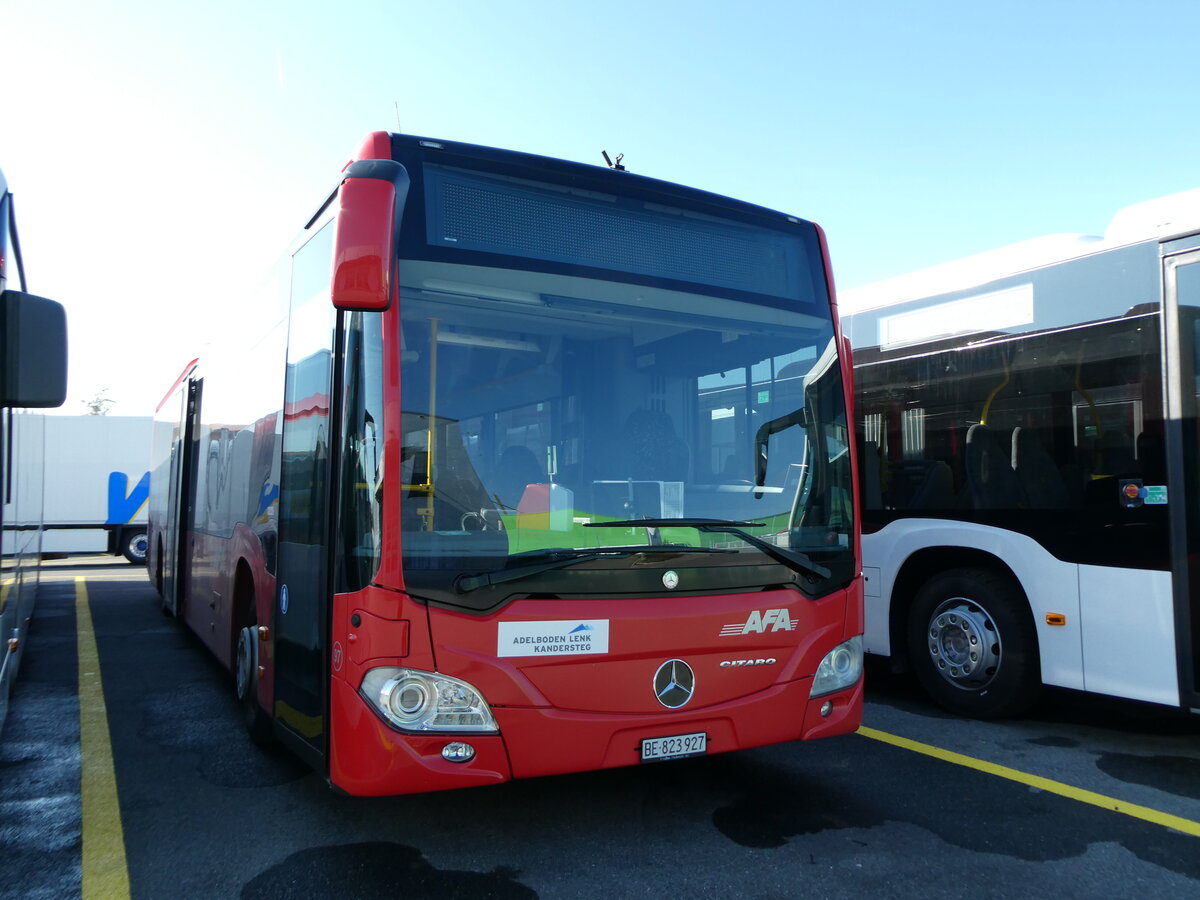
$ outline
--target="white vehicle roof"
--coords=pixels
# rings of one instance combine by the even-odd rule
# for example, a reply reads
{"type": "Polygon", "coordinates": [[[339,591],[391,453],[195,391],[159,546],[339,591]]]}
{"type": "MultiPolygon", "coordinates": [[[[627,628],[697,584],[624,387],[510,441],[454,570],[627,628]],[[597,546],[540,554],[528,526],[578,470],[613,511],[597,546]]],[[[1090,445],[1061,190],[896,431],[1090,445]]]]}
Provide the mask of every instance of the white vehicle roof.
{"type": "Polygon", "coordinates": [[[1200,189],[1194,189],[1128,206],[1115,214],[1103,236],[1065,233],[1043,236],[862,286],[838,292],[839,312],[846,315],[887,306],[917,298],[937,296],[986,284],[1000,278],[1114,248],[1149,240],[1159,240],[1200,230],[1200,189]]]}

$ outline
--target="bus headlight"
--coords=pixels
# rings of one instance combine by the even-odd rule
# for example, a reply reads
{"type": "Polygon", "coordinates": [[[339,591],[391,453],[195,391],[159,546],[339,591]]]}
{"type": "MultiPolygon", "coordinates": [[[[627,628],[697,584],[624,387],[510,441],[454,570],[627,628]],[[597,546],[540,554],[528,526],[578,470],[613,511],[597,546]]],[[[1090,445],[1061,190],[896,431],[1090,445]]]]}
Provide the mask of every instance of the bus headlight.
{"type": "Polygon", "coordinates": [[[495,733],[499,730],[490,709],[480,693],[469,683],[443,675],[397,667],[381,667],[370,670],[364,677],[360,691],[363,697],[398,729],[413,732],[460,732],[495,733]]]}
{"type": "Polygon", "coordinates": [[[839,645],[829,652],[821,662],[815,675],[810,693],[811,698],[834,692],[852,686],[861,678],[863,667],[862,636],[857,636],[839,645]]]}

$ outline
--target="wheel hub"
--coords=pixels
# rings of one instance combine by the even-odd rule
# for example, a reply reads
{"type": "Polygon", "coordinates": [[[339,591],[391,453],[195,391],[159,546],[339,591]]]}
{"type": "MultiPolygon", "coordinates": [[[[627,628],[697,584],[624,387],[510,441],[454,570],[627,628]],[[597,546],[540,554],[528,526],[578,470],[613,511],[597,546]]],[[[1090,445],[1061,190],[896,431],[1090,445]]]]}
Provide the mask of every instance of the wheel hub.
{"type": "Polygon", "coordinates": [[[251,681],[251,668],[254,663],[252,628],[244,628],[240,631],[237,648],[235,672],[236,678],[236,692],[239,699],[245,699],[251,681]]]}
{"type": "Polygon", "coordinates": [[[952,598],[939,605],[931,616],[928,629],[928,648],[935,670],[949,683],[966,690],[978,691],[990,684],[999,669],[1001,657],[1000,635],[991,617],[983,607],[965,598],[952,598]]]}

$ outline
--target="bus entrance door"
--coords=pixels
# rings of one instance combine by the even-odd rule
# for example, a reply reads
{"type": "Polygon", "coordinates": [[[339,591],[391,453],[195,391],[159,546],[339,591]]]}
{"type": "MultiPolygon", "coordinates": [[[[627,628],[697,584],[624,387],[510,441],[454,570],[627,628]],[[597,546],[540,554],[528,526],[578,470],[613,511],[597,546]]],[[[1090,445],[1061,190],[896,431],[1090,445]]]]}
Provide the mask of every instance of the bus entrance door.
{"type": "Polygon", "coordinates": [[[1190,250],[1164,258],[1166,361],[1168,376],[1168,454],[1170,498],[1171,552],[1181,706],[1200,713],[1200,250],[1190,250]]]}
{"type": "Polygon", "coordinates": [[[165,611],[174,616],[181,616],[186,576],[189,567],[187,535],[190,524],[189,514],[195,485],[195,429],[198,412],[200,381],[189,373],[179,392],[180,410],[173,440],[168,475],[169,509],[175,512],[165,520],[160,564],[162,571],[162,600],[165,611]]]}

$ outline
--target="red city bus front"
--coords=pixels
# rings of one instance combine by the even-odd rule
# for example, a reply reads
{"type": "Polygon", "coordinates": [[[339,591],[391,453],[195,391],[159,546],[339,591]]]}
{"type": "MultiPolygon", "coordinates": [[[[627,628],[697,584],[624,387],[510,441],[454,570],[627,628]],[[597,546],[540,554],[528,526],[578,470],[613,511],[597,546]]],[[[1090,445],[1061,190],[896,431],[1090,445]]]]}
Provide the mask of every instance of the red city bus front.
{"type": "Polygon", "coordinates": [[[853,469],[842,346],[829,291],[822,235],[809,223],[599,169],[603,192],[567,164],[540,169],[512,165],[502,156],[480,163],[452,144],[392,138],[391,152],[407,173],[394,302],[384,311],[354,313],[347,359],[347,459],[357,490],[353,544],[366,549],[361,589],[335,597],[331,636],[330,776],[353,794],[409,792],[592,769],[846,733],[857,728],[861,713],[861,579],[857,577],[853,469]],[[602,245],[587,235],[612,227],[602,245]]]}

